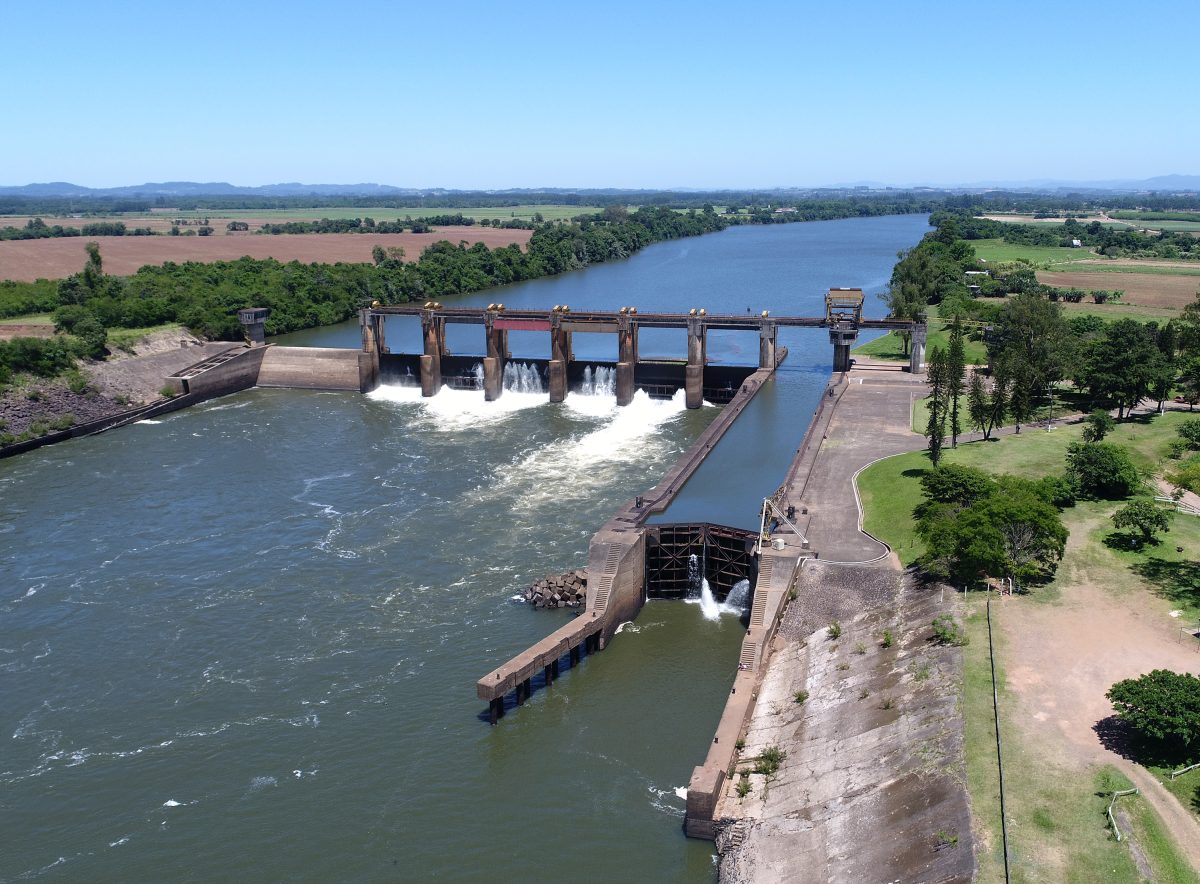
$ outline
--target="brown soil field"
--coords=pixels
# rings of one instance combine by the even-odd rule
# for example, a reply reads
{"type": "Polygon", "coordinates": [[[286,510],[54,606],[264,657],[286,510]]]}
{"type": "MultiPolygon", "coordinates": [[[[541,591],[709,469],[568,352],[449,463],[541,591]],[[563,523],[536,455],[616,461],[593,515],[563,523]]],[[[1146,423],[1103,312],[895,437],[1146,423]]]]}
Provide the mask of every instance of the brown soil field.
{"type": "Polygon", "coordinates": [[[1170,308],[1180,310],[1193,301],[1200,290],[1200,277],[1183,275],[1089,272],[1051,272],[1039,271],[1036,276],[1039,282],[1057,287],[1093,290],[1121,290],[1125,292],[1122,303],[1142,306],[1170,308]]]}
{"type": "Polygon", "coordinates": [[[6,340],[18,337],[30,337],[47,338],[55,336],[55,327],[50,324],[14,324],[0,324],[0,340],[6,340]]]}
{"type": "Polygon", "coordinates": [[[40,278],[58,279],[80,271],[86,262],[85,243],[93,240],[99,243],[106,273],[128,276],[146,264],[159,265],[165,262],[234,260],[244,256],[310,263],[370,262],[373,246],[405,248],[406,260],[415,261],[426,247],[439,240],[481,242],[490,247],[518,244],[524,247],[533,233],[527,230],[463,227],[441,227],[428,234],[312,234],[271,236],[259,235],[192,237],[107,237],[0,241],[0,279],[30,281],[40,278]]]}

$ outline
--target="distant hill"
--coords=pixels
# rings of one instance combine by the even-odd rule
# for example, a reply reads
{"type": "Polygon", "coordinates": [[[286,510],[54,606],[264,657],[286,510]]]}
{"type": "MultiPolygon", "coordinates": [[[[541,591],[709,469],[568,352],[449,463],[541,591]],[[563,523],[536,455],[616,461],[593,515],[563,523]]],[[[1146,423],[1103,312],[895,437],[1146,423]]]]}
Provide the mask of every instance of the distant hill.
{"type": "Polygon", "coordinates": [[[1200,192],[1200,175],[1171,174],[1144,179],[1117,179],[1101,181],[1073,181],[1046,179],[1020,181],[986,181],[950,186],[929,185],[900,187],[872,181],[862,181],[825,188],[778,187],[743,190],[723,188],[700,191],[694,188],[674,188],[663,190],[596,188],[519,188],[468,190],[449,188],[404,188],[373,183],[345,184],[306,184],[293,182],[256,186],[238,186],[223,182],[163,182],[108,188],[91,188],[66,182],[36,183],[18,186],[0,186],[0,196],[43,198],[94,198],[245,197],[368,196],[377,197],[436,196],[471,193],[488,193],[500,196],[518,196],[522,194],[631,195],[667,192],[677,193],[702,192],[709,193],[736,192],[746,194],[754,192],[797,193],[837,190],[863,191],[904,190],[932,190],[954,192],[999,189],[1027,191],[1200,192]]]}

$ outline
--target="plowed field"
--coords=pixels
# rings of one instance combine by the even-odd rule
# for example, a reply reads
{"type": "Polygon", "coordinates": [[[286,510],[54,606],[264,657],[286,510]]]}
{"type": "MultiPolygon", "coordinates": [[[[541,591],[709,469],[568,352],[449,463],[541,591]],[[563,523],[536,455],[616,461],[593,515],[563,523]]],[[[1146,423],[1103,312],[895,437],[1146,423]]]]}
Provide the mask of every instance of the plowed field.
{"type": "Polygon", "coordinates": [[[440,240],[478,242],[494,247],[516,243],[525,246],[533,232],[526,230],[465,227],[441,227],[431,233],[370,234],[240,235],[65,238],[0,242],[0,279],[30,281],[39,278],[63,278],[82,269],[86,261],[85,244],[90,241],[99,242],[105,271],[114,275],[130,275],[143,265],[172,262],[233,260],[245,256],[309,263],[370,262],[373,246],[404,247],[408,261],[416,260],[423,249],[440,240]]]}
{"type": "Polygon", "coordinates": [[[1194,300],[1200,287],[1200,276],[1098,272],[1049,272],[1041,271],[1037,273],[1038,282],[1063,288],[1078,288],[1088,290],[1124,290],[1123,303],[1151,307],[1161,307],[1180,310],[1194,300]]]}

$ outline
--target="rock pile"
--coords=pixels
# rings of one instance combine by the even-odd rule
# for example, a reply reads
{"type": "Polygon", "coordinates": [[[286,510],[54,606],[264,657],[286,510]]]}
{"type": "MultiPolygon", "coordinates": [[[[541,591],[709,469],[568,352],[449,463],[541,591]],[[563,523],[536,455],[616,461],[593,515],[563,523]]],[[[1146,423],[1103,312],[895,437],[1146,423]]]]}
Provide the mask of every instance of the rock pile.
{"type": "Polygon", "coordinates": [[[534,583],[524,593],[526,601],[538,608],[577,607],[584,605],[586,601],[587,575],[586,570],[574,570],[563,574],[546,577],[534,583]]]}

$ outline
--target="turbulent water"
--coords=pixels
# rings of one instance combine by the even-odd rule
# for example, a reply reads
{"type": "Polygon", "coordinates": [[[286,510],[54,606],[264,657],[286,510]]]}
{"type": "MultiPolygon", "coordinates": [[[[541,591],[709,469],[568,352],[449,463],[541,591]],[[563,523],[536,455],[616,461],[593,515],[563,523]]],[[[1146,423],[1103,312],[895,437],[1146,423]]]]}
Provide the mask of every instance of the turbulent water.
{"type": "MultiPolygon", "coordinates": [[[[446,391],[425,401],[411,385],[384,386],[369,396],[262,390],[232,396],[163,418],[0,461],[0,879],[145,880],[305,879],[706,880],[712,877],[711,845],[682,837],[683,786],[705,752],[734,672],[742,629],[737,616],[704,617],[699,605],[652,603],[610,645],[493,729],[484,722],[474,679],[572,616],[518,605],[512,597],[539,576],[582,565],[590,536],[620,503],[651,485],[718,412],[639,396],[629,408],[616,409],[609,376],[588,376],[589,392],[551,406],[532,377],[516,368],[500,401],[485,404],[481,391],[446,391]]],[[[902,218],[738,230],[647,249],[630,261],[506,290],[505,303],[690,306],[702,281],[738,268],[724,289],[733,309],[775,286],[807,313],[823,285],[881,285],[897,250],[917,241],[924,219],[902,218]]],[[[828,343],[792,353],[799,368],[779,381],[778,409],[815,405],[829,361],[828,343]]],[[[738,513],[780,475],[770,459],[748,464],[747,490],[720,494],[738,513]]],[[[303,336],[313,344],[337,344],[346,328],[303,336]]],[[[757,352],[757,340],[714,346],[732,360],[734,346],[757,352]]],[[[686,506],[705,508],[700,488],[686,506]]]]}

